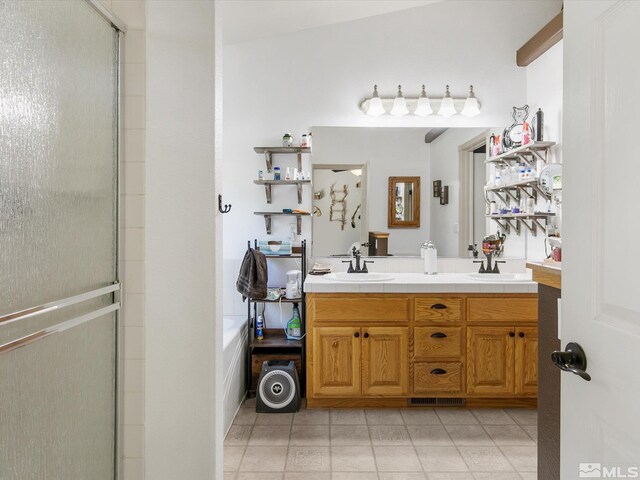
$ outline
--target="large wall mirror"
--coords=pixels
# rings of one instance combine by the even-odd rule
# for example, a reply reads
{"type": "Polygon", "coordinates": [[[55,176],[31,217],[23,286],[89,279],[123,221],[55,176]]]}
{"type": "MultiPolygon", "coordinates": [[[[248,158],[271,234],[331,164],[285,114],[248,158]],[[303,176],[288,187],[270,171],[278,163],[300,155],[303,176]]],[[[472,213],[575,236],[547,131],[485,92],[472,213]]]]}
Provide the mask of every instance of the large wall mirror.
{"type": "Polygon", "coordinates": [[[420,176],[406,177],[400,177],[395,176],[389,177],[388,200],[388,228],[420,228],[420,176]]]}
{"type": "Polygon", "coordinates": [[[486,217],[487,207],[484,186],[494,173],[490,165],[485,164],[484,147],[489,128],[451,128],[445,129],[417,128],[319,127],[314,127],[313,166],[314,171],[313,184],[314,196],[324,195],[312,203],[316,213],[312,218],[312,252],[313,256],[346,255],[354,243],[366,244],[369,231],[389,233],[388,253],[395,256],[419,256],[420,246],[425,240],[433,240],[440,256],[452,257],[464,255],[468,244],[480,243],[484,236],[495,232],[495,225],[486,217]],[[335,202],[339,204],[341,196],[339,192],[343,185],[348,185],[344,221],[340,215],[339,221],[330,221],[331,187],[334,183],[335,202]],[[418,196],[417,186],[432,185],[433,180],[441,180],[443,186],[449,186],[449,202],[445,205],[431,195],[431,187],[418,196]],[[398,228],[393,223],[399,221],[411,228],[398,228]],[[361,176],[353,174],[361,168],[361,176]],[[392,177],[398,178],[394,183],[389,183],[392,177]]]}

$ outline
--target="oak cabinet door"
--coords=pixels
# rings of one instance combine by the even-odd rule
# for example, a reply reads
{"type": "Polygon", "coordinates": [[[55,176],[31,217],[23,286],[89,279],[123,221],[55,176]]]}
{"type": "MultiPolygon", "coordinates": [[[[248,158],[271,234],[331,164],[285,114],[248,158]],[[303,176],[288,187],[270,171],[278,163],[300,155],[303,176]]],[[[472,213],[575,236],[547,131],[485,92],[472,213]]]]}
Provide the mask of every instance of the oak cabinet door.
{"type": "Polygon", "coordinates": [[[533,395],[537,395],[538,377],[538,329],[535,327],[520,327],[516,329],[515,346],[515,389],[516,394],[533,395]]]}
{"type": "Polygon", "coordinates": [[[357,327],[317,327],[312,330],[313,346],[312,359],[313,395],[344,396],[357,396],[361,394],[361,330],[357,327]]]}
{"type": "Polygon", "coordinates": [[[467,332],[467,393],[472,394],[513,394],[515,390],[515,355],[514,351],[515,345],[515,328],[508,326],[503,327],[468,327],[467,332]]]}
{"type": "Polygon", "coordinates": [[[409,375],[408,366],[408,327],[367,327],[362,329],[363,333],[362,337],[363,353],[362,361],[363,365],[363,395],[406,395],[408,391],[408,379],[409,375]]]}

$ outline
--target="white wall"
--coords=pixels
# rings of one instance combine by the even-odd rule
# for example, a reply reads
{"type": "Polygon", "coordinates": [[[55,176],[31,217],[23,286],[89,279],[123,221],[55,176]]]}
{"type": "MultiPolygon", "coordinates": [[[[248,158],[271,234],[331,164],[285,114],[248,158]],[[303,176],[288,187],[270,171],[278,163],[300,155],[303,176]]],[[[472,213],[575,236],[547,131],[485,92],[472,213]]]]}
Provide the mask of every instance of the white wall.
{"type": "MultiPolygon", "coordinates": [[[[232,212],[224,216],[225,296],[225,312],[241,314],[244,310],[233,287],[247,239],[265,237],[264,220],[251,212],[266,208],[264,189],[251,183],[259,169],[265,169],[263,157],[253,152],[253,146],[279,145],[284,132],[291,132],[298,138],[313,126],[414,127],[462,126],[485,127],[509,124],[511,106],[526,104],[526,71],[515,66],[514,51],[560,11],[561,1],[545,1],[509,2],[468,0],[443,2],[408,10],[224,47],[225,92],[224,139],[224,188],[225,202],[234,204],[232,212]],[[397,83],[403,84],[405,95],[417,95],[421,84],[426,83],[431,96],[440,96],[446,84],[451,84],[454,96],[465,96],[469,84],[473,84],[482,108],[482,114],[471,119],[460,116],[446,118],[435,115],[426,118],[385,116],[375,118],[362,114],[357,105],[370,93],[375,82],[384,96],[394,95],[397,83]]],[[[285,236],[289,227],[288,222],[274,220],[273,238],[285,236]]],[[[273,209],[292,204],[291,195],[282,190],[280,200],[274,199],[273,209]]],[[[304,237],[310,239],[308,219],[304,219],[304,237]]],[[[293,166],[295,160],[277,159],[293,166]]],[[[305,170],[312,160],[305,158],[305,170]]],[[[302,208],[311,208],[310,199],[302,208]]]]}
{"type": "Polygon", "coordinates": [[[147,293],[145,434],[146,478],[157,480],[182,478],[195,479],[222,478],[221,449],[222,439],[220,383],[222,342],[220,326],[216,324],[216,298],[221,280],[216,277],[216,228],[215,161],[214,140],[219,108],[216,104],[216,54],[214,1],[165,0],[147,2],[147,152],[146,209],[147,293]]]}
{"type": "Polygon", "coordinates": [[[486,131],[486,128],[471,128],[457,129],[451,128],[430,144],[431,148],[431,180],[442,180],[442,186],[449,186],[449,204],[440,206],[440,198],[435,198],[430,195],[428,199],[431,211],[431,239],[437,248],[439,256],[452,257],[459,256],[459,205],[460,193],[459,170],[459,147],[470,140],[486,131]]]}

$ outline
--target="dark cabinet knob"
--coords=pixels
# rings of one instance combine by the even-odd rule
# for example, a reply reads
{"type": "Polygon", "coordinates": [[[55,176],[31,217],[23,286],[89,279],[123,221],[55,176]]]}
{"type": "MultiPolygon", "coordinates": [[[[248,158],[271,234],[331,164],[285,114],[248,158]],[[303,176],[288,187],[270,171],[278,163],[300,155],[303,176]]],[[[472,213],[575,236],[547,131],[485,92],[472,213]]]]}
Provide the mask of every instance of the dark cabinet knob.
{"type": "Polygon", "coordinates": [[[519,334],[518,334],[520,338],[521,338],[525,337],[525,333],[523,332],[519,332],[519,334]]]}
{"type": "Polygon", "coordinates": [[[447,335],[441,332],[438,332],[431,334],[431,338],[447,338],[447,335]]]}
{"type": "Polygon", "coordinates": [[[355,338],[359,338],[360,334],[359,332],[355,332],[354,335],[355,338]]]}
{"type": "Polygon", "coordinates": [[[369,333],[364,333],[364,338],[369,338],[369,333]]]}
{"type": "Polygon", "coordinates": [[[448,373],[445,370],[438,368],[435,369],[433,369],[430,373],[434,375],[440,375],[448,373]]]}
{"type": "Polygon", "coordinates": [[[439,310],[442,309],[446,309],[447,307],[446,305],[439,303],[431,306],[431,309],[435,309],[439,310]]]}
{"type": "Polygon", "coordinates": [[[509,336],[511,337],[515,337],[515,332],[509,332],[509,336]]]}

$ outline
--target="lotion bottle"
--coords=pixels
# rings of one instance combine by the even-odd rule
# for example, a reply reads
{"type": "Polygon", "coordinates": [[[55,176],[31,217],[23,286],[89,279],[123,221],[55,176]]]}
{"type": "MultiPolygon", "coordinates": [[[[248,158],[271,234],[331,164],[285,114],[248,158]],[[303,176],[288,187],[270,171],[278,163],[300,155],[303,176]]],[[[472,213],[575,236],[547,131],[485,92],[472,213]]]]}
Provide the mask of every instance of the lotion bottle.
{"type": "Polygon", "coordinates": [[[430,240],[425,248],[424,263],[424,270],[425,274],[429,275],[433,275],[437,274],[437,250],[434,244],[430,240]]]}

